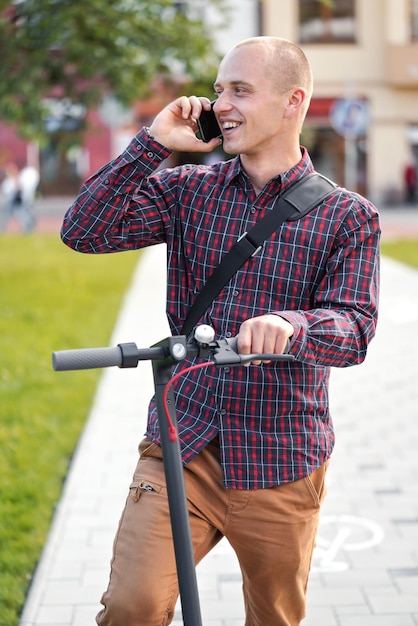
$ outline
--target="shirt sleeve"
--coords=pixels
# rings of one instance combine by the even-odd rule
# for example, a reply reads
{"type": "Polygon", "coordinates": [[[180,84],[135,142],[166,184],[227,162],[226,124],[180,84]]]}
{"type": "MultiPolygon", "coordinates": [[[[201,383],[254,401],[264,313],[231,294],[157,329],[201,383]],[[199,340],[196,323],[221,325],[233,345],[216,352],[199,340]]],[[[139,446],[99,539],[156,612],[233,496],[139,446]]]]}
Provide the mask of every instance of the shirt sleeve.
{"type": "Polygon", "coordinates": [[[164,241],[169,214],[167,208],[170,201],[170,195],[166,190],[159,190],[157,180],[154,185],[148,180],[164,159],[170,156],[171,152],[153,139],[143,129],[136,135],[123,153],[85,181],[76,200],[66,212],[61,230],[61,237],[64,243],[79,252],[90,253],[114,252],[144,247],[164,241]]]}
{"type": "Polygon", "coordinates": [[[346,218],[339,229],[335,247],[328,261],[326,274],[314,294],[314,307],[306,311],[281,311],[276,313],[293,325],[294,329],[290,350],[297,360],[311,365],[345,367],[361,363],[365,358],[368,344],[375,334],[378,314],[380,259],[379,254],[380,226],[378,213],[370,203],[354,200],[346,218]]]}

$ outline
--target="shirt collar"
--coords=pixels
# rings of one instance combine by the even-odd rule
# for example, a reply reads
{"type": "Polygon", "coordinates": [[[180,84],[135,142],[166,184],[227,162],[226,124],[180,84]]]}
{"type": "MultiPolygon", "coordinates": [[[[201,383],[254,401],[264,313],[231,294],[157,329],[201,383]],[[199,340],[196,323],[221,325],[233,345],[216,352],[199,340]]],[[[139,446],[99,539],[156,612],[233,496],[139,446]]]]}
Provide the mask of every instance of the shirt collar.
{"type": "MultiPolygon", "coordinates": [[[[302,156],[299,162],[292,168],[276,176],[273,180],[277,181],[278,188],[277,192],[284,190],[290,185],[296,182],[304,176],[314,171],[314,168],[310,157],[307,150],[301,145],[301,150],[302,156]]],[[[233,180],[242,174],[246,175],[239,156],[237,156],[227,162],[228,163],[228,171],[225,177],[226,184],[230,184],[233,180]]]]}
{"type": "Polygon", "coordinates": [[[306,148],[301,146],[301,150],[302,156],[299,162],[293,167],[280,175],[281,189],[284,190],[290,185],[296,182],[306,175],[314,171],[314,168],[310,157],[306,148]]]}
{"type": "Polygon", "coordinates": [[[239,156],[237,156],[227,162],[228,170],[225,179],[226,184],[230,184],[233,180],[239,176],[243,170],[239,156]]]}

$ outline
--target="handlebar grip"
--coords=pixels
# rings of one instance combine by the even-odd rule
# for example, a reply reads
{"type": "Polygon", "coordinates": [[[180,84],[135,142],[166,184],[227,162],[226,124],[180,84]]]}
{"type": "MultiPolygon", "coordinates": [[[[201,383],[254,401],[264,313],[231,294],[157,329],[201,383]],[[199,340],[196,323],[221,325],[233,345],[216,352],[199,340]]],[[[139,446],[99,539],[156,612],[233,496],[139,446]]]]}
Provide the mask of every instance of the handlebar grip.
{"type": "Polygon", "coordinates": [[[52,353],[52,363],[54,371],[80,370],[109,367],[116,366],[120,367],[122,364],[122,349],[118,346],[115,347],[93,348],[57,351],[52,353]]]}

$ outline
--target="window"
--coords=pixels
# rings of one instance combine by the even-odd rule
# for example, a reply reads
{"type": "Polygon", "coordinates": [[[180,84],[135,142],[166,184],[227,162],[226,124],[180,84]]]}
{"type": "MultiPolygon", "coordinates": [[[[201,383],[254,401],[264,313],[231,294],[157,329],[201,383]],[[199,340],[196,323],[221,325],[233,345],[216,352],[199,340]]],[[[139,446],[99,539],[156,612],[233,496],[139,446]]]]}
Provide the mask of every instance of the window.
{"type": "Polygon", "coordinates": [[[410,8],[411,28],[411,42],[418,42],[418,0],[411,0],[410,8]]]}
{"type": "MultiPolygon", "coordinates": [[[[354,43],[356,39],[355,0],[299,0],[299,11],[300,43],[354,43]]],[[[417,0],[413,1],[417,5],[417,0]]]]}

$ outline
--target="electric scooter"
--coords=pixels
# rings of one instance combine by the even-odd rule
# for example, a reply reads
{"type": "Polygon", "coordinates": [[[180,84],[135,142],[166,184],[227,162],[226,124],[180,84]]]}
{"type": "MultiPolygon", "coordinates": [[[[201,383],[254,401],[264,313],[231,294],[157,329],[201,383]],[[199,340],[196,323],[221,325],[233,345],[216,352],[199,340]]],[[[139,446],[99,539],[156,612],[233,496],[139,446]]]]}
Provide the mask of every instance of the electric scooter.
{"type": "Polygon", "coordinates": [[[215,332],[210,326],[202,325],[196,328],[193,341],[188,342],[185,335],[171,336],[148,348],[138,349],[135,343],[121,343],[115,347],[89,348],[57,351],[52,354],[53,370],[58,371],[81,370],[116,366],[120,368],[136,368],[139,361],[152,360],[155,392],[160,429],[161,443],[169,506],[184,626],[202,626],[200,607],[183,472],[183,467],[178,436],[173,383],[190,369],[212,367],[232,367],[249,363],[255,360],[288,361],[294,360],[294,356],[287,353],[281,354],[239,354],[237,348],[237,337],[215,340],[215,332]],[[172,366],[189,357],[193,357],[203,361],[179,371],[172,377],[172,366]]]}

